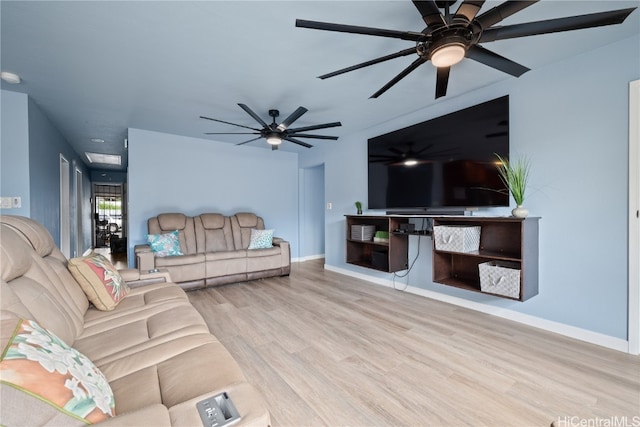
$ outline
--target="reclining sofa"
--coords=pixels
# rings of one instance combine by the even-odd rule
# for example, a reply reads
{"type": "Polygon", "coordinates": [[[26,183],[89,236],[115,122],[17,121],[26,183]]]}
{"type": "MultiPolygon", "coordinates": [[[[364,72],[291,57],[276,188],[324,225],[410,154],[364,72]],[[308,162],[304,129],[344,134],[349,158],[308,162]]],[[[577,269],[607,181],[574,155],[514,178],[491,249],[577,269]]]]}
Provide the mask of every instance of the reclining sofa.
{"type": "Polygon", "coordinates": [[[246,380],[237,363],[216,337],[211,334],[204,320],[190,303],[184,290],[175,284],[165,282],[166,274],[141,274],[133,268],[122,272],[127,286],[118,285],[118,302],[112,307],[98,309],[98,304],[91,305],[85,288],[71,267],[75,263],[98,255],[67,260],[56,246],[50,234],[42,225],[28,218],[16,216],[0,216],[0,342],[2,354],[0,361],[0,426],[78,426],[94,423],[107,426],[203,426],[197,404],[214,396],[229,397],[240,418],[236,425],[270,425],[270,416],[261,396],[246,380]]]}
{"type": "Polygon", "coordinates": [[[137,269],[142,273],[159,269],[169,271],[173,281],[185,289],[192,289],[269,277],[289,275],[291,266],[289,242],[277,237],[273,238],[271,248],[250,249],[252,230],[265,230],[264,220],[253,213],[237,213],[231,217],[216,213],[206,213],[191,217],[180,213],[164,213],[148,219],[148,234],[159,235],[178,231],[180,251],[183,255],[167,256],[160,256],[148,245],[136,245],[134,249],[137,269]]]}

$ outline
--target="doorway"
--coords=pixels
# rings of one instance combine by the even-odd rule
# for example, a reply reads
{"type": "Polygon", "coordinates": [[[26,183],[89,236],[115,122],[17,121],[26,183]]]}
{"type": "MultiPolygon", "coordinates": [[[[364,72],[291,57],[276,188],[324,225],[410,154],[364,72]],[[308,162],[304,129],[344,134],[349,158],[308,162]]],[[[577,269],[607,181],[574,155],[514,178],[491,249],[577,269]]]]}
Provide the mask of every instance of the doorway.
{"type": "Polygon", "coordinates": [[[70,203],[70,162],[60,153],[60,249],[66,258],[71,258],[71,226],[70,203]]]}
{"type": "Polygon", "coordinates": [[[83,175],[81,169],[75,168],[74,180],[75,192],[75,204],[76,208],[75,213],[75,233],[76,238],[74,254],[75,258],[83,254],[85,248],[83,248],[84,243],[83,222],[83,211],[82,207],[83,197],[83,175]]]}
{"type": "Polygon", "coordinates": [[[299,220],[299,261],[321,258],[325,257],[325,164],[302,169],[299,172],[299,220]]]}
{"type": "Polygon", "coordinates": [[[127,247],[126,242],[126,217],[123,204],[124,193],[122,184],[106,185],[108,184],[94,184],[93,188],[94,224],[94,248],[108,248],[111,254],[124,254],[126,258],[127,247]]]}

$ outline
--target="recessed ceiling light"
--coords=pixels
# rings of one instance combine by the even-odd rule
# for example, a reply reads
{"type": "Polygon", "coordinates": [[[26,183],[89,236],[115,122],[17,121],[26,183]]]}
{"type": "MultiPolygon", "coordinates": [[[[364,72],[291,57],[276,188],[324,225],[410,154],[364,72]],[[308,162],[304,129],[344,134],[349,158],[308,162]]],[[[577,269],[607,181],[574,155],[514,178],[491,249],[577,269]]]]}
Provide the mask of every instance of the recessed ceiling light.
{"type": "Polygon", "coordinates": [[[86,157],[88,158],[89,162],[94,163],[106,164],[117,165],[121,165],[121,155],[114,155],[98,153],[85,152],[86,157]]]}
{"type": "Polygon", "coordinates": [[[20,76],[14,73],[10,72],[9,72],[4,71],[0,72],[0,79],[1,79],[8,83],[13,84],[17,84],[21,83],[21,79],[20,76]]]}
{"type": "Polygon", "coordinates": [[[91,140],[89,141],[96,143],[104,143],[105,141],[104,139],[98,138],[91,138],[91,140]]]}

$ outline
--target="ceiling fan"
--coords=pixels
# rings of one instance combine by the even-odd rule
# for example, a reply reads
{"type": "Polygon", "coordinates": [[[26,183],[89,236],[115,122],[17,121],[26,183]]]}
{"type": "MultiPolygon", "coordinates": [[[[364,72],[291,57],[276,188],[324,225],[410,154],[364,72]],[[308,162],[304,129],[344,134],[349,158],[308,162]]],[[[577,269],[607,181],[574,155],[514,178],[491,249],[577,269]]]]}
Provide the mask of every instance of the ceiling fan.
{"type": "Polygon", "coordinates": [[[528,71],[528,68],[482,47],[479,43],[543,34],[590,28],[622,23],[636,7],[597,13],[504,26],[496,26],[499,22],[537,2],[520,0],[505,2],[479,15],[478,14],[485,0],[464,0],[453,15],[450,10],[457,0],[412,0],[427,27],[421,31],[400,31],[296,19],[296,27],[368,35],[414,41],[416,46],[319,76],[321,80],[393,59],[417,53],[418,58],[370,97],[377,98],[421,65],[429,60],[437,69],[435,99],[446,95],[450,71],[451,67],[466,57],[517,77],[528,71]],[[443,15],[439,9],[444,9],[443,15]]]}
{"type": "Polygon", "coordinates": [[[238,105],[261,125],[263,128],[254,128],[208,117],[200,116],[200,118],[232,125],[252,130],[254,132],[210,132],[204,134],[211,135],[239,134],[256,135],[260,135],[235,145],[242,145],[263,138],[270,144],[273,150],[277,150],[279,145],[285,140],[304,147],[309,148],[313,146],[296,138],[338,140],[337,136],[316,135],[304,133],[304,132],[321,129],[341,126],[341,122],[335,122],[309,126],[296,128],[289,128],[293,123],[309,110],[301,106],[279,124],[276,123],[276,119],[279,115],[279,111],[275,109],[271,109],[268,113],[273,119],[271,124],[268,124],[259,116],[245,104],[239,103],[238,105]]]}

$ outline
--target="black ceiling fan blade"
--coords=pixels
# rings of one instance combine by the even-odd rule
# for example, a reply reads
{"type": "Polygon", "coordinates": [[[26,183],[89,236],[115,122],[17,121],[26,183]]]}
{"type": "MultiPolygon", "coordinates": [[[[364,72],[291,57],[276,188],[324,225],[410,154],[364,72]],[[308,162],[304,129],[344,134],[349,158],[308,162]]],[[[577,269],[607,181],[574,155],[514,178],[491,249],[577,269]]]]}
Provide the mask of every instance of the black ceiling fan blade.
{"type": "Polygon", "coordinates": [[[341,74],[359,69],[393,59],[400,57],[405,56],[416,53],[416,47],[411,47],[389,55],[383,56],[378,58],[345,68],[329,73],[319,76],[320,79],[324,79],[336,76],[341,74]]]}
{"type": "Polygon", "coordinates": [[[478,13],[485,2],[485,0],[465,0],[459,7],[455,13],[455,16],[464,16],[467,22],[473,21],[478,13]]]}
{"type": "Polygon", "coordinates": [[[466,53],[466,57],[494,68],[514,76],[518,77],[528,71],[529,71],[529,68],[508,59],[478,45],[477,45],[470,48],[466,53]]]}
{"type": "Polygon", "coordinates": [[[221,120],[203,116],[199,116],[200,118],[209,120],[223,123],[231,125],[249,129],[256,131],[258,131],[261,129],[258,129],[242,125],[229,122],[221,120]]]}
{"type": "Polygon", "coordinates": [[[517,0],[513,1],[507,1],[476,17],[476,22],[480,25],[482,29],[486,29],[500,22],[510,16],[534,4],[540,0],[523,1],[525,0],[517,0]]]}
{"type": "Polygon", "coordinates": [[[441,13],[435,1],[431,0],[412,0],[413,4],[417,8],[421,15],[423,20],[429,29],[435,29],[439,27],[446,26],[448,25],[441,13]]]}
{"type": "Polygon", "coordinates": [[[288,130],[288,134],[294,134],[298,132],[301,132],[321,129],[342,126],[340,122],[330,122],[332,123],[327,123],[323,124],[307,126],[306,127],[294,128],[288,130]]]}
{"type": "Polygon", "coordinates": [[[435,145],[433,144],[429,144],[424,147],[416,152],[415,154],[419,155],[426,151],[430,149],[435,145]]]}
{"type": "Polygon", "coordinates": [[[560,32],[591,28],[603,26],[619,24],[623,22],[636,8],[623,9],[561,18],[531,22],[487,29],[483,32],[479,42],[490,42],[495,40],[499,40],[560,32]]]}
{"type": "Polygon", "coordinates": [[[207,132],[203,134],[210,135],[229,135],[254,134],[260,134],[260,132],[207,132]]]}
{"type": "Polygon", "coordinates": [[[369,98],[377,98],[413,71],[425,61],[421,56],[396,76],[380,89],[369,98]]]}
{"type": "Polygon", "coordinates": [[[315,29],[356,34],[369,35],[414,41],[422,41],[426,40],[425,34],[419,32],[401,31],[351,25],[330,23],[297,19],[296,22],[296,27],[315,29]]]}
{"type": "Polygon", "coordinates": [[[435,100],[446,95],[451,67],[438,67],[437,70],[436,88],[435,95],[435,100]]]}
{"type": "Polygon", "coordinates": [[[340,137],[334,136],[318,135],[294,133],[294,134],[289,133],[289,136],[293,136],[297,138],[304,138],[319,139],[336,140],[340,137]]]}
{"type": "Polygon", "coordinates": [[[307,109],[301,106],[300,106],[281,123],[277,126],[278,129],[282,131],[286,130],[289,126],[304,114],[308,111],[307,109]]]}
{"type": "Polygon", "coordinates": [[[313,146],[304,142],[297,140],[296,139],[289,136],[285,136],[287,137],[282,138],[290,142],[292,142],[298,145],[300,145],[307,148],[312,148],[313,146]]]}
{"type": "Polygon", "coordinates": [[[239,103],[238,104],[239,106],[253,118],[260,124],[264,127],[269,127],[267,123],[259,116],[252,110],[247,106],[245,104],[239,103]]]}
{"type": "Polygon", "coordinates": [[[263,138],[261,136],[256,138],[255,138],[242,142],[235,144],[238,145],[248,144],[247,143],[263,138]]]}

